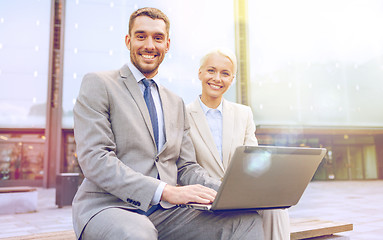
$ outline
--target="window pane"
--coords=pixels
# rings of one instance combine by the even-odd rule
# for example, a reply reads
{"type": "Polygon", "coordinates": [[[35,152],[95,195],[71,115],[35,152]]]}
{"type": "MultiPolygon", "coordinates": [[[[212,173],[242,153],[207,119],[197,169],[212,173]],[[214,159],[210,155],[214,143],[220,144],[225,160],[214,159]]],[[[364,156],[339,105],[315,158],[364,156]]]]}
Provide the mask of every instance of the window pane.
{"type": "Polygon", "coordinates": [[[344,126],[383,127],[383,30],[383,2],[358,0],[352,1],[343,0],[335,1],[328,0],[316,1],[295,0],[291,1],[275,0],[267,1],[258,0],[249,2],[249,30],[251,82],[252,97],[251,102],[257,124],[272,125],[344,126]]]}
{"type": "Polygon", "coordinates": [[[0,128],[44,128],[45,126],[49,57],[50,17],[51,0],[17,0],[13,1],[0,1],[0,99],[0,128]]]}
{"type": "MultiPolygon", "coordinates": [[[[87,1],[66,1],[65,40],[64,69],[63,128],[73,128],[73,114],[72,110],[77,97],[82,77],[88,72],[118,69],[124,65],[129,59],[129,54],[124,41],[130,14],[138,8],[149,6],[158,8],[168,16],[171,24],[170,31],[171,42],[169,51],[160,67],[161,83],[183,98],[186,104],[194,100],[200,92],[200,82],[198,78],[199,59],[211,48],[220,46],[228,48],[234,51],[234,32],[233,1],[229,0],[224,1],[218,0],[211,1],[199,0],[189,1],[169,0],[159,1],[155,0],[135,1],[126,0],[110,1],[91,0],[87,1]]],[[[235,90],[234,85],[227,96],[233,100],[235,90]]]]}
{"type": "Polygon", "coordinates": [[[0,181],[5,180],[42,180],[44,173],[43,160],[44,156],[45,138],[42,131],[40,134],[0,134],[0,181]]]}

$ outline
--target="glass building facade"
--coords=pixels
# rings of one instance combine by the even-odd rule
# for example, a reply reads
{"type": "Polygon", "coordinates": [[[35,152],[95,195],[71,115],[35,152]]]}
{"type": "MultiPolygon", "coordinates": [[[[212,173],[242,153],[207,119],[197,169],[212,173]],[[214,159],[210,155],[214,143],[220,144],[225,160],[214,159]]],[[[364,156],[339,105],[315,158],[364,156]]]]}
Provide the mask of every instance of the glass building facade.
{"type": "Polygon", "coordinates": [[[189,1],[167,0],[65,0],[5,0],[0,2],[0,186],[16,184],[45,185],[43,181],[47,174],[57,174],[61,172],[82,172],[78,165],[73,132],[73,109],[83,76],[89,72],[118,69],[129,60],[129,54],[124,41],[130,14],[138,8],[149,6],[161,9],[170,18],[170,49],[160,69],[163,85],[182,97],[187,105],[202,92],[198,76],[199,59],[210,49],[217,47],[225,47],[237,52],[245,50],[249,59],[242,59],[247,65],[249,79],[241,78],[245,73],[240,72],[225,97],[229,100],[240,102],[241,82],[246,81],[248,103],[252,108],[257,129],[256,134],[261,145],[315,147],[325,147],[329,151],[314,176],[315,180],[383,179],[383,115],[383,32],[383,1],[343,0],[332,1],[274,0],[269,1],[223,0],[197,0],[189,1]],[[47,126],[52,120],[50,109],[52,104],[49,95],[51,87],[60,89],[60,120],[59,125],[61,129],[57,146],[47,140],[47,126]],[[52,39],[58,27],[62,31],[59,36],[61,46],[62,62],[57,63],[50,57],[54,51],[60,51],[53,47],[52,39]],[[60,87],[51,80],[50,70],[52,66],[62,73],[59,77],[60,87]],[[56,8],[63,12],[62,21],[58,22],[53,16],[56,8]],[[234,10],[237,3],[246,4],[246,13],[234,10]],[[58,152],[57,157],[46,156],[47,149],[53,149],[58,152]],[[244,27],[245,35],[236,36],[238,26],[244,27]],[[245,24],[238,25],[238,21],[245,16],[245,24]],[[58,163],[51,167],[50,162],[58,163]]]}

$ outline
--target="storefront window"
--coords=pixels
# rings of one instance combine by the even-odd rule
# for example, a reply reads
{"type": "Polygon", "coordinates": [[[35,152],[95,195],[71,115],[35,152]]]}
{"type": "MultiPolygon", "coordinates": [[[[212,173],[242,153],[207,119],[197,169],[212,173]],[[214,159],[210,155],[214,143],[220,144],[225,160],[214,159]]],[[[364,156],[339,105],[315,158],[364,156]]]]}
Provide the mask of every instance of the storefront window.
{"type": "Polygon", "coordinates": [[[44,175],[43,167],[44,157],[45,137],[41,134],[0,134],[0,181],[5,180],[42,180],[44,175]]]}

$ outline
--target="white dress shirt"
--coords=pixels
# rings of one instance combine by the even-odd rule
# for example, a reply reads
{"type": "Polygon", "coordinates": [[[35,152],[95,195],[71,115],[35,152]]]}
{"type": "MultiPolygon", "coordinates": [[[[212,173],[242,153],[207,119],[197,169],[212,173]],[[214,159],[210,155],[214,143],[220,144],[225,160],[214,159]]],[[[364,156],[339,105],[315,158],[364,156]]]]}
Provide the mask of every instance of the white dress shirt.
{"type": "Polygon", "coordinates": [[[220,105],[215,109],[210,108],[205,105],[201,100],[199,97],[199,101],[203,111],[205,115],[211,132],[216,146],[218,150],[218,151],[222,162],[222,133],[223,129],[222,108],[222,99],[220,105]]]}
{"type": "MultiPolygon", "coordinates": [[[[165,143],[165,131],[163,113],[161,101],[158,90],[157,86],[160,83],[157,75],[152,78],[151,78],[157,85],[151,84],[150,86],[151,88],[151,92],[155,106],[157,114],[158,122],[158,127],[159,133],[158,140],[158,144],[157,149],[159,153],[165,143]]],[[[144,95],[145,87],[141,80],[147,77],[145,77],[129,60],[127,64],[134,77],[138,83],[142,93],[144,95]]],[[[166,185],[166,183],[165,182],[161,182],[156,191],[151,202],[152,205],[155,205],[159,203],[163,190],[166,185]]]]}

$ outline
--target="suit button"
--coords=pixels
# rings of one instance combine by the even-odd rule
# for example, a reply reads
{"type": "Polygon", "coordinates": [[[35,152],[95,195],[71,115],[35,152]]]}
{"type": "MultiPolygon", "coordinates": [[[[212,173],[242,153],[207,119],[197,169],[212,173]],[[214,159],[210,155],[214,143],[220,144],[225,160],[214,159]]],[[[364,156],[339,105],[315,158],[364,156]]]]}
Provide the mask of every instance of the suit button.
{"type": "Polygon", "coordinates": [[[157,161],[158,163],[159,159],[158,155],[155,159],[156,163],[157,161]]]}
{"type": "Polygon", "coordinates": [[[140,202],[137,202],[137,206],[140,206],[141,205],[140,202]]]}
{"type": "Polygon", "coordinates": [[[129,198],[128,197],[127,202],[131,203],[133,201],[129,198]]]}

